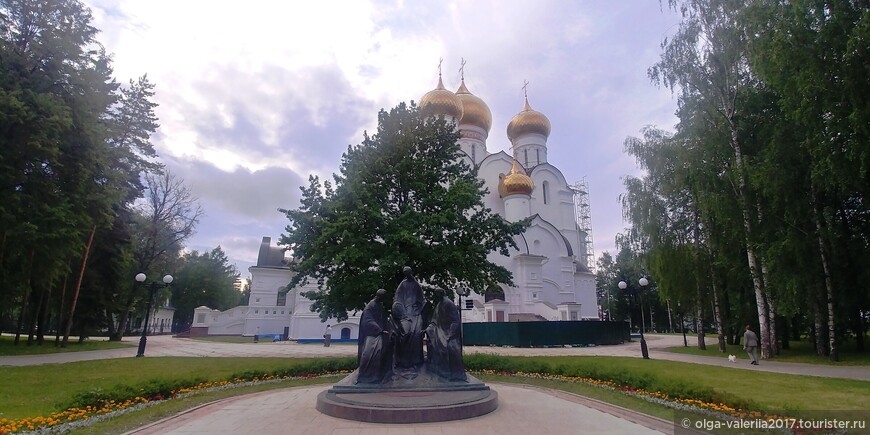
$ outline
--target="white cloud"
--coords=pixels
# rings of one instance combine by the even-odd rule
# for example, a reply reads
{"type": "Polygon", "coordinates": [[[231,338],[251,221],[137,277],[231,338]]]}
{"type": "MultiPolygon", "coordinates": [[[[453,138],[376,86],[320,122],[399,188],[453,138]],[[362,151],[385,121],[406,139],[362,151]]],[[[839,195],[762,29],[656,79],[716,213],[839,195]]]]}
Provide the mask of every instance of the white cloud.
{"type": "Polygon", "coordinates": [[[454,89],[459,85],[459,58],[467,58],[466,82],[471,91],[488,103],[494,115],[488,147],[491,152],[509,149],[504,127],[522,107],[522,81],[528,78],[530,103],[551,118],[550,158],[571,182],[586,176],[591,186],[593,224],[597,246],[611,247],[614,234],[622,229],[620,209],[615,197],[622,191],[621,176],[637,172],[632,160],[622,154],[622,141],[648,124],[671,128],[675,103],[668,92],[652,87],[645,70],[658,59],[660,40],[672,30],[677,17],[660,11],[659,2],[470,1],[466,2],[315,1],[201,2],[158,0],[87,0],[94,10],[95,26],[103,31],[100,39],[114,56],[115,75],[122,81],[145,74],[156,84],[161,128],[153,140],[159,153],[182,169],[206,202],[208,216],[193,244],[205,247],[221,242],[236,249],[251,240],[252,246],[234,257],[248,262],[264,234],[276,239],[283,226],[263,210],[296,206],[279,201],[295,201],[298,185],[291,186],[294,195],[251,194],[249,187],[279,172],[300,185],[311,172],[325,178],[336,169],[346,145],[360,143],[363,130],[375,130],[378,109],[394,107],[400,101],[416,100],[435,85],[438,59],[444,57],[443,74],[446,87],[454,89]],[[250,204],[264,201],[262,209],[250,204]],[[225,186],[217,197],[215,187],[225,186]]]}

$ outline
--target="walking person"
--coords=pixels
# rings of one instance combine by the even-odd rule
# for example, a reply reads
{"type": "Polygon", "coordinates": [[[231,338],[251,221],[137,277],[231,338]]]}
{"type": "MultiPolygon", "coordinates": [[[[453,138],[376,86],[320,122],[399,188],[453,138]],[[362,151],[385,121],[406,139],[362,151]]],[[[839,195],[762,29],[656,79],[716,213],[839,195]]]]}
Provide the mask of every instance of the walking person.
{"type": "Polygon", "coordinates": [[[328,324],[325,331],[324,338],[324,347],[330,347],[332,330],[331,325],[328,324]]]}
{"type": "Polygon", "coordinates": [[[748,354],[752,365],[758,365],[757,351],[758,347],[758,339],[757,335],[753,332],[750,325],[747,325],[745,329],[744,338],[744,349],[748,354]]]}

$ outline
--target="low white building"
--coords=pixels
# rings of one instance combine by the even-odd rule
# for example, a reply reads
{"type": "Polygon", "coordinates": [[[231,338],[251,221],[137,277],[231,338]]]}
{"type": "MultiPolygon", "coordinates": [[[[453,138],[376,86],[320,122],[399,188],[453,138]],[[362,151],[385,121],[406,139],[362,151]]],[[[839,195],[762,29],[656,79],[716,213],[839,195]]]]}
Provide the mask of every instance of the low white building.
{"type": "MultiPolygon", "coordinates": [[[[491,252],[488,259],[513,272],[514,286],[500,286],[498,291],[475,289],[462,302],[463,322],[473,322],[597,320],[599,315],[594,276],[588,268],[591,235],[579,225],[576,198],[577,190],[569,184],[560,170],[548,161],[548,137],[552,126],[545,115],[532,109],[526,96],[523,109],[512,118],[506,129],[511,145],[510,155],[504,151],[489,152],[487,142],[492,122],[490,109],[483,100],[469,92],[463,78],[456,93],[446,90],[440,77],[437,87],[420,98],[420,108],[424,116],[442,116],[456,121],[461,137],[459,141],[465,161],[476,168],[489,193],[483,198],[484,205],[511,222],[531,217],[531,224],[524,233],[514,238],[519,249],[512,249],[508,257],[491,252]]],[[[292,276],[282,250],[270,245],[270,237],[264,237],[260,249],[257,266],[251,267],[252,285],[249,305],[221,312],[202,307],[196,309],[191,334],[229,334],[233,335],[276,334],[292,339],[321,339],[327,322],[333,325],[333,338],[357,339],[358,315],[338,324],[333,321],[321,322],[317,313],[310,312],[311,301],[301,295],[314,287],[292,289],[284,299],[279,292],[292,276]]]]}
{"type": "Polygon", "coordinates": [[[353,315],[343,322],[338,322],[333,319],[323,323],[318,314],[310,311],[312,301],[302,295],[307,291],[315,289],[315,286],[295,288],[285,294],[280,292],[290,281],[293,275],[287,264],[283,249],[276,246],[271,246],[271,237],[263,237],[259,251],[257,265],[249,268],[251,276],[251,286],[248,306],[235,307],[225,311],[213,310],[208,307],[202,306],[195,309],[191,335],[232,335],[253,336],[257,334],[263,336],[270,335],[293,340],[321,340],[327,324],[331,325],[333,340],[355,340],[358,335],[359,316],[353,315]]]}

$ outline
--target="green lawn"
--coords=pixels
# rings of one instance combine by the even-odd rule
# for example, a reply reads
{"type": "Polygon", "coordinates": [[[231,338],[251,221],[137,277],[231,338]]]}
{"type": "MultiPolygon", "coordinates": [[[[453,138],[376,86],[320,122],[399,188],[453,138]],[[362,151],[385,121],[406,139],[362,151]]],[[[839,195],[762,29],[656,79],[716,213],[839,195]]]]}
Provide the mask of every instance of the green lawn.
{"type": "MultiPolygon", "coordinates": [[[[509,364],[537,367],[538,371],[592,369],[599,373],[624,373],[626,377],[641,380],[654,378],[659,385],[678,385],[686,389],[711,389],[730,399],[755,403],[761,411],[833,409],[870,409],[870,382],[778,374],[667,361],[612,357],[502,357],[509,364]]],[[[10,419],[46,415],[64,408],[76,394],[100,388],[109,390],[118,385],[139,386],[150,381],[170,381],[195,378],[220,379],[245,371],[256,370],[268,371],[311,362],[307,359],[285,358],[209,358],[187,357],[148,357],[76,362],[63,364],[20,367],[4,367],[0,372],[0,416],[10,419]]],[[[575,389],[592,388],[555,381],[575,389]]],[[[620,405],[630,407],[634,399],[620,405]]]]}
{"type": "MultiPolygon", "coordinates": [[[[854,342],[847,343],[842,346],[840,352],[840,361],[835,363],[826,357],[822,357],[815,354],[811,343],[804,341],[790,341],[790,349],[782,350],[780,354],[771,359],[775,361],[833,365],[870,365],[870,351],[858,353],[854,349],[854,342]]],[[[705,351],[697,349],[697,340],[689,336],[689,347],[673,347],[666,349],[671,352],[705,356],[720,357],[731,354],[735,355],[739,359],[748,359],[748,356],[740,345],[726,345],[726,354],[720,353],[716,343],[708,344],[705,351]]]]}
{"type": "Polygon", "coordinates": [[[2,335],[0,338],[0,356],[25,355],[47,354],[51,353],[85,351],[112,349],[136,346],[131,342],[111,342],[104,338],[98,339],[89,339],[79,344],[77,337],[71,337],[65,349],[55,345],[54,337],[46,337],[44,344],[40,346],[35,343],[29,347],[26,343],[28,337],[22,336],[18,345],[14,345],[14,336],[2,335]]]}
{"type": "Polygon", "coordinates": [[[577,365],[591,366],[599,373],[613,373],[624,372],[637,379],[655,378],[660,385],[683,385],[691,387],[708,388],[732,398],[752,402],[764,411],[834,409],[851,410],[870,410],[870,382],[862,381],[783,374],[744,370],[736,368],[702,365],[660,360],[648,360],[624,357],[561,357],[504,357],[522,364],[531,362],[555,369],[577,365]]]}
{"type": "Polygon", "coordinates": [[[3,367],[0,373],[0,416],[8,419],[42,415],[62,410],[76,394],[96,389],[110,389],[116,386],[137,386],[151,380],[172,381],[183,379],[204,378],[208,380],[219,380],[247,370],[273,370],[310,361],[306,359],[272,358],[210,358],[188,357],[156,357],[97,360],[35,366],[13,367],[3,367]]]}

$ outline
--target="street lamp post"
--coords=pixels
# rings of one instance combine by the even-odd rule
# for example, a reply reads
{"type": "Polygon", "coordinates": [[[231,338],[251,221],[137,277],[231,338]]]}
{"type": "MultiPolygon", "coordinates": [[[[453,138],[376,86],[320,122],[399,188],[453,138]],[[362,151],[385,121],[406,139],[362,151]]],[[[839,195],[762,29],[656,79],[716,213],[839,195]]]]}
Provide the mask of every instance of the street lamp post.
{"type": "MultiPolygon", "coordinates": [[[[643,359],[649,359],[648,347],[647,346],[644,335],[643,326],[641,326],[640,331],[640,342],[643,359]]],[[[650,283],[646,277],[641,277],[638,282],[643,290],[650,283]]],[[[626,290],[629,286],[625,281],[620,281],[617,286],[622,290],[626,290]]],[[[634,288],[630,292],[636,299],[638,291],[634,288]]],[[[643,311],[642,298],[641,301],[641,314],[643,317],[643,311]]]]}
{"type": "MultiPolygon", "coordinates": [[[[645,291],[649,281],[646,277],[641,277],[638,282],[641,287],[641,294],[639,295],[641,308],[641,313],[643,317],[643,291],[645,291]]],[[[641,332],[640,341],[642,353],[644,359],[649,359],[648,349],[645,341],[642,327],[641,332]]]]}
{"type": "Polygon", "coordinates": [[[463,324],[462,313],[463,308],[462,301],[462,297],[471,293],[465,288],[459,288],[457,292],[459,304],[458,308],[459,324],[459,331],[460,347],[461,351],[464,345],[463,332],[462,326],[463,324]]]}
{"type": "MultiPolygon", "coordinates": [[[[152,281],[149,285],[150,289],[149,293],[149,297],[146,310],[146,314],[141,337],[138,348],[137,357],[144,357],[145,349],[147,343],[148,325],[151,314],[152,303],[157,289],[160,285],[157,281],[152,281]]],[[[167,274],[162,279],[164,286],[168,286],[173,280],[173,276],[167,274]]],[[[140,283],[144,283],[147,277],[144,273],[140,273],[135,276],[135,280],[140,283]]]]}

